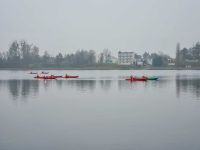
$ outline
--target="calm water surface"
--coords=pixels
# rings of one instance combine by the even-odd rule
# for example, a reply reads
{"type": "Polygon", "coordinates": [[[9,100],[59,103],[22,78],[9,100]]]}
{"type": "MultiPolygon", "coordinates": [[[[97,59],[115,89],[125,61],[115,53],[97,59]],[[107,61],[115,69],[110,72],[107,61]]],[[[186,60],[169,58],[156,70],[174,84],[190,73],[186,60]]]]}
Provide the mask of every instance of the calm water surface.
{"type": "Polygon", "coordinates": [[[65,74],[80,75],[80,79],[74,80],[40,80],[32,79],[33,75],[28,74],[28,71],[0,71],[0,150],[200,150],[200,71],[74,71],[62,71],[52,70],[51,74],[65,74]],[[128,82],[123,79],[131,74],[138,75],[153,75],[161,77],[158,81],[138,82],[128,82]]]}

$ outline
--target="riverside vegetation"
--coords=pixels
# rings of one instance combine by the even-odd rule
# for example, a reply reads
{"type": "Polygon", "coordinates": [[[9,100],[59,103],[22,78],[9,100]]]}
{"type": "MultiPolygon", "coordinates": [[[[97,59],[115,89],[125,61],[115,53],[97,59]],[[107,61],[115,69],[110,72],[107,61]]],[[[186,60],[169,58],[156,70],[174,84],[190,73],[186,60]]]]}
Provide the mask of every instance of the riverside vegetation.
{"type": "Polygon", "coordinates": [[[173,59],[169,56],[162,53],[150,53],[146,52],[142,55],[135,55],[135,58],[142,60],[143,66],[134,64],[132,65],[120,65],[116,62],[111,60],[111,52],[108,50],[103,50],[98,56],[94,50],[78,50],[74,53],[68,54],[59,53],[55,56],[50,55],[47,51],[44,51],[43,55],[40,55],[40,51],[38,47],[23,40],[24,41],[13,41],[7,51],[0,52],[0,69],[46,69],[44,68],[51,69],[177,69],[177,67],[181,68],[185,68],[185,66],[196,67],[200,67],[200,43],[198,43],[193,47],[188,49],[186,48],[180,49],[179,43],[177,46],[176,59],[173,61],[176,62],[176,66],[169,66],[169,60],[173,59]],[[146,59],[152,59],[151,64],[147,63],[146,59]]]}

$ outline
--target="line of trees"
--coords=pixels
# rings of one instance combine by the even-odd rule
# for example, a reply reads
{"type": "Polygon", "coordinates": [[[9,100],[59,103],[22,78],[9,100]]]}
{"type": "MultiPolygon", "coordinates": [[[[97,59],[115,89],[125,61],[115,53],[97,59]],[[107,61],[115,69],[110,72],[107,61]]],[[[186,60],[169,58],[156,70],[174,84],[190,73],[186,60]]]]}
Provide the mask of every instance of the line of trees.
{"type": "MultiPolygon", "coordinates": [[[[143,65],[150,65],[154,67],[164,67],[168,66],[169,60],[173,59],[168,55],[161,53],[163,52],[155,53],[151,53],[151,54],[147,52],[143,52],[145,53],[142,55],[138,55],[136,54],[135,56],[136,62],[138,61],[143,63],[143,65]]],[[[137,66],[137,63],[136,64],[137,66]]]]}
{"type": "Polygon", "coordinates": [[[58,53],[55,57],[51,56],[46,50],[42,56],[39,55],[39,48],[36,46],[32,44],[27,43],[26,41],[22,41],[18,42],[19,41],[14,41],[10,46],[7,52],[4,52],[0,53],[0,67],[3,68],[8,68],[29,67],[54,67],[71,66],[75,66],[94,65],[96,62],[96,56],[95,51],[91,50],[79,50],[77,51],[73,54],[67,54],[63,55],[62,53],[58,53]]]}
{"type": "Polygon", "coordinates": [[[182,49],[181,50],[179,42],[177,45],[176,52],[176,66],[180,67],[191,66],[200,66],[200,42],[197,42],[193,47],[189,48],[184,48],[182,49]]]}
{"type": "MultiPolygon", "coordinates": [[[[97,56],[94,50],[79,50],[74,53],[70,54],[65,54],[59,53],[55,56],[51,56],[46,50],[43,54],[44,55],[40,55],[40,51],[38,47],[32,44],[30,44],[25,41],[13,41],[10,46],[7,52],[0,52],[0,68],[30,68],[51,67],[75,67],[94,66],[97,64],[101,65],[117,63],[117,58],[116,58],[111,55],[111,51],[107,49],[105,49],[98,55],[97,56]]],[[[142,61],[144,65],[151,65],[157,67],[163,67],[168,65],[168,61],[171,57],[162,53],[153,53],[151,54],[146,52],[142,55],[139,55],[135,54],[135,58],[138,62],[142,61]]],[[[195,54],[199,54],[195,48],[194,52],[195,54]]],[[[198,50],[198,45],[197,48],[198,50]]]]}
{"type": "Polygon", "coordinates": [[[171,60],[170,56],[169,56],[165,54],[159,53],[161,54],[154,53],[152,55],[151,53],[152,61],[152,66],[159,67],[168,66],[169,60],[170,58],[171,60]]]}

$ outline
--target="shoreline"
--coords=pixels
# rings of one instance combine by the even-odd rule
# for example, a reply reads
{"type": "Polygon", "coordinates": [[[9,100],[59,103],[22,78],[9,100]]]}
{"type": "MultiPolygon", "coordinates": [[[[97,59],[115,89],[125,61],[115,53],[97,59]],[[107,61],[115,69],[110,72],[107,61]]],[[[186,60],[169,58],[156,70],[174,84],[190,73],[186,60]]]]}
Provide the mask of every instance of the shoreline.
{"type": "Polygon", "coordinates": [[[10,67],[4,68],[0,68],[0,70],[27,70],[25,71],[30,70],[200,70],[200,67],[193,67],[189,68],[179,67],[180,68],[176,67],[141,67],[119,66],[112,67],[110,66],[99,66],[95,67],[93,66],[89,66],[85,67],[87,66],[81,67],[81,66],[79,67],[39,67],[35,68],[29,67],[24,67],[14,68],[10,67]]]}

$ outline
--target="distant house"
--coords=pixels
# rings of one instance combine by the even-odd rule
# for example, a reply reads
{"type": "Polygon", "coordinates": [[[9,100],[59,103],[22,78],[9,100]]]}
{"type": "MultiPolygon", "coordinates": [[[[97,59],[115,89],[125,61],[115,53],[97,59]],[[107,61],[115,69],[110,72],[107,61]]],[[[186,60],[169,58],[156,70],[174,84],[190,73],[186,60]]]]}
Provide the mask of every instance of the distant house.
{"type": "Polygon", "coordinates": [[[129,65],[134,64],[135,60],[135,53],[133,52],[123,52],[119,51],[118,54],[118,64],[123,65],[129,65]]]}
{"type": "Polygon", "coordinates": [[[144,64],[143,60],[137,60],[136,63],[137,66],[143,66],[144,64]]]}
{"type": "Polygon", "coordinates": [[[135,58],[134,63],[136,66],[143,66],[144,65],[144,61],[141,55],[135,54],[135,58]]]}
{"type": "Polygon", "coordinates": [[[169,58],[168,61],[168,66],[175,66],[175,59],[171,58],[169,58]]]}

